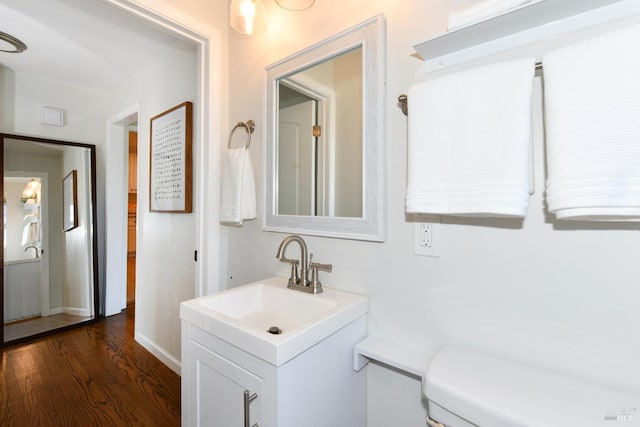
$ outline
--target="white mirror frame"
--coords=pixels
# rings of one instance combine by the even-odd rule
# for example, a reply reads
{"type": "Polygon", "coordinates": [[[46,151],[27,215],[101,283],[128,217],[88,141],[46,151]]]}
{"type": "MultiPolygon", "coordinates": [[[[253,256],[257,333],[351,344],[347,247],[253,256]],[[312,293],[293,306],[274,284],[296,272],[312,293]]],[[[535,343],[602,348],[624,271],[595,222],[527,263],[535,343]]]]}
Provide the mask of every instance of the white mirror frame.
{"type": "Polygon", "coordinates": [[[382,242],[385,238],[385,152],[384,148],[385,126],[385,100],[386,39],[385,20],[381,14],[373,18],[275,63],[266,68],[266,139],[265,148],[266,194],[264,230],[331,237],[382,242]],[[363,196],[363,216],[359,218],[316,216],[279,215],[275,213],[277,190],[276,181],[277,98],[278,80],[344,53],[360,46],[363,50],[363,196]]]}

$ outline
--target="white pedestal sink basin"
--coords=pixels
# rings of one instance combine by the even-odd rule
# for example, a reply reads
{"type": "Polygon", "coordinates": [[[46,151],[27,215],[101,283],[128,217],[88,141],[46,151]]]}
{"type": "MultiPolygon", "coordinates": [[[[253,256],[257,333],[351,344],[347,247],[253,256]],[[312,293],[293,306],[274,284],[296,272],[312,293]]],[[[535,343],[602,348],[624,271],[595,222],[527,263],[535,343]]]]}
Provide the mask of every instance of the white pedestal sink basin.
{"type": "Polygon", "coordinates": [[[365,314],[368,309],[368,301],[366,297],[325,287],[322,294],[313,295],[286,288],[287,278],[274,277],[181,303],[180,317],[219,338],[275,366],[281,365],[365,314]],[[274,326],[282,332],[275,334],[267,331],[274,326]]]}

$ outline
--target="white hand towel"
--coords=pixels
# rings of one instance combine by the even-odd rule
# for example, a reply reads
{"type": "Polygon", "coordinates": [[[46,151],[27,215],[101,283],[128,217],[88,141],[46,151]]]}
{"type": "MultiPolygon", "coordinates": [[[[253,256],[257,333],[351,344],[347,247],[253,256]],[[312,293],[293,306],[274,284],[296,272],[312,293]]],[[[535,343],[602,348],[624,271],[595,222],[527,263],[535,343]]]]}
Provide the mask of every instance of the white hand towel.
{"type": "Polygon", "coordinates": [[[534,57],[475,68],[416,84],[409,89],[409,121],[408,182],[405,212],[477,216],[505,216],[524,217],[528,208],[529,188],[529,159],[531,131],[531,98],[535,64],[534,57]]]}
{"type": "Polygon", "coordinates": [[[502,14],[519,7],[537,2],[542,0],[486,0],[463,9],[453,12],[449,15],[448,26],[448,30],[452,31],[496,16],[502,14]]]}
{"type": "Polygon", "coordinates": [[[546,186],[548,209],[560,219],[611,220],[640,220],[640,55],[640,25],[617,30],[552,51],[543,57],[548,178],[546,186]]]}
{"type": "Polygon", "coordinates": [[[220,215],[220,222],[224,223],[241,224],[245,220],[256,218],[256,198],[254,177],[249,152],[245,147],[228,150],[226,158],[226,165],[222,180],[220,215]]]}

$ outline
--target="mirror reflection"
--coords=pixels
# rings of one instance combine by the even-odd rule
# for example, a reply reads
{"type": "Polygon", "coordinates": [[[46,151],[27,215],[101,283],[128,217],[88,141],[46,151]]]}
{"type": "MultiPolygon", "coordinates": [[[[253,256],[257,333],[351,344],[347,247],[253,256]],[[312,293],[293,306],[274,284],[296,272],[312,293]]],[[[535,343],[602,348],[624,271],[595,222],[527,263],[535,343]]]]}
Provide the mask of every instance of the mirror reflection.
{"type": "Polygon", "coordinates": [[[362,155],[363,127],[362,99],[363,93],[362,46],[277,80],[277,215],[363,217],[363,159],[362,155]]]}
{"type": "Polygon", "coordinates": [[[95,146],[11,135],[1,135],[3,153],[3,276],[2,280],[3,342],[11,342],[95,319],[97,310],[96,261],[93,237],[95,233],[93,167],[95,163],[95,146]],[[76,171],[75,204],[63,195],[63,180],[71,171],[76,171]],[[71,209],[78,214],[78,226],[65,232],[63,226],[63,213],[71,209]]]}

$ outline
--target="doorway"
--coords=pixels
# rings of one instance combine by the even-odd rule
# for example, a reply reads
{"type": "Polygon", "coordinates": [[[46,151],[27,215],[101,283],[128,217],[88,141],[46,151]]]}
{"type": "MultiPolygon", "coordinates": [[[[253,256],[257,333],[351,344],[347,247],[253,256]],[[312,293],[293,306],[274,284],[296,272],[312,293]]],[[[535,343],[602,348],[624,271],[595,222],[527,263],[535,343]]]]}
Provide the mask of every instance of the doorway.
{"type": "Polygon", "coordinates": [[[111,175],[110,179],[106,183],[106,200],[110,208],[107,213],[107,220],[106,259],[110,266],[106,272],[107,291],[105,295],[105,315],[108,316],[119,313],[126,308],[130,299],[135,300],[135,287],[137,254],[136,245],[138,220],[137,185],[137,143],[138,117],[140,108],[140,104],[134,104],[108,120],[108,139],[106,159],[111,175]],[[130,144],[130,132],[135,132],[135,142],[130,144]],[[135,143],[135,158],[131,154],[135,143]]]}
{"type": "Polygon", "coordinates": [[[136,238],[137,208],[138,204],[137,199],[137,158],[138,142],[137,123],[130,126],[127,132],[128,148],[128,186],[127,225],[127,289],[126,293],[127,297],[127,308],[135,304],[136,266],[136,238]]]}
{"type": "MultiPolygon", "coordinates": [[[[193,98],[197,107],[194,111],[194,132],[193,159],[194,163],[193,196],[198,202],[195,206],[193,218],[195,237],[193,246],[197,253],[197,261],[195,265],[195,296],[205,295],[219,289],[221,278],[225,277],[225,266],[221,264],[221,238],[220,227],[215,220],[218,208],[216,192],[211,190],[219,186],[217,174],[210,166],[219,164],[221,131],[224,127],[221,122],[222,100],[219,96],[219,85],[218,76],[224,75],[222,68],[224,51],[221,47],[221,33],[214,27],[204,26],[190,18],[184,25],[168,19],[158,12],[138,6],[137,2],[130,0],[107,0],[110,4],[139,19],[144,23],[158,26],[169,33],[197,46],[195,67],[197,84],[193,98]]],[[[105,181],[105,256],[106,262],[103,312],[105,316],[120,313],[126,306],[127,220],[125,213],[128,200],[126,174],[121,168],[126,167],[128,150],[124,141],[123,127],[131,123],[125,123],[131,115],[140,126],[139,131],[144,134],[147,124],[139,121],[138,114],[141,110],[141,98],[131,96],[130,101],[138,99],[137,104],[131,105],[108,119],[105,155],[105,164],[109,165],[109,177],[105,181]]],[[[154,341],[156,335],[151,325],[136,332],[141,343],[164,361],[179,370],[179,366],[163,353],[162,344],[154,341]],[[143,331],[149,331],[149,336],[145,336],[143,331]]],[[[148,263],[137,254],[136,291],[138,300],[145,298],[142,279],[147,277],[145,269],[148,263]]],[[[145,220],[148,212],[142,212],[138,203],[137,215],[137,253],[147,234],[143,232],[149,227],[145,220]]],[[[145,308],[151,311],[148,316],[141,316],[150,321],[160,317],[155,304],[150,309],[145,303],[145,308]]],[[[145,174],[147,165],[145,159],[138,159],[144,169],[137,172],[145,174]]],[[[147,150],[141,150],[139,155],[145,158],[147,150]]],[[[146,139],[140,139],[139,144],[146,144],[146,139]]],[[[161,215],[152,219],[165,219],[161,215]]],[[[143,206],[146,199],[140,199],[143,206]]]]}

